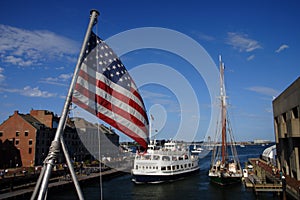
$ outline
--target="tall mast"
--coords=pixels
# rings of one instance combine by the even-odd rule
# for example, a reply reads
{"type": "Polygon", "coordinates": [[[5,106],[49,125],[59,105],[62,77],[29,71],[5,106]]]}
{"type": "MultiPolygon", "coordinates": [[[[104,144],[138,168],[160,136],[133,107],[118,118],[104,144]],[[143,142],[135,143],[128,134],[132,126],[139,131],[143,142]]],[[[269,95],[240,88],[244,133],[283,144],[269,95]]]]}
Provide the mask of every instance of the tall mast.
{"type": "Polygon", "coordinates": [[[220,68],[220,91],[221,107],[221,111],[222,131],[222,147],[221,151],[222,157],[222,163],[225,163],[226,156],[227,152],[226,135],[226,98],[224,80],[224,64],[222,63],[221,56],[219,56],[220,68]]]}

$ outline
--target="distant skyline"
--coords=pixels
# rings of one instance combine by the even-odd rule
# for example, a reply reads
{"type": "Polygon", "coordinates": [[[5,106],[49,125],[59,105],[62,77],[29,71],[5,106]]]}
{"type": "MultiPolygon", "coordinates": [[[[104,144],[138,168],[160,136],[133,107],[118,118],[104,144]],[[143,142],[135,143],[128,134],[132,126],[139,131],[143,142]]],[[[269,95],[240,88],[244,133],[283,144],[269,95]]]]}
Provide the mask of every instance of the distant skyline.
{"type": "MultiPolygon", "coordinates": [[[[298,23],[300,2],[295,0],[283,2],[278,0],[260,1],[223,1],[219,0],[205,1],[123,1],[112,0],[108,1],[44,1],[28,0],[0,1],[0,124],[17,110],[22,113],[29,113],[31,109],[45,109],[60,115],[72,76],[88,22],[90,9],[99,9],[100,15],[94,31],[113,48],[135,80],[144,99],[149,114],[154,114],[153,129],[157,130],[156,137],[166,139],[173,138],[176,131],[183,129],[178,135],[185,133],[193,137],[189,125],[196,128],[195,140],[201,140],[209,134],[208,128],[211,121],[211,109],[218,106],[217,97],[210,97],[211,85],[207,84],[208,77],[204,73],[207,68],[213,75],[218,67],[218,59],[220,54],[225,64],[225,80],[229,106],[229,113],[234,134],[236,141],[251,141],[257,139],[274,140],[272,101],[300,76],[300,68],[298,59],[300,50],[300,28],[298,23]],[[155,30],[152,35],[133,35],[141,30],[155,30]],[[199,48],[203,46],[203,51],[196,51],[190,46],[183,45],[197,42],[199,48]],[[161,38],[164,31],[175,34],[170,37],[161,38]],[[204,61],[197,66],[190,61],[194,59],[204,61]],[[158,47],[166,41],[170,41],[167,46],[158,47]],[[153,38],[162,39],[157,43],[153,38]],[[152,47],[143,46],[148,42],[152,47]],[[181,40],[176,40],[176,33],[181,40]]],[[[82,112],[74,109],[72,114],[82,112]]],[[[131,140],[121,135],[122,140],[131,140]]]]}

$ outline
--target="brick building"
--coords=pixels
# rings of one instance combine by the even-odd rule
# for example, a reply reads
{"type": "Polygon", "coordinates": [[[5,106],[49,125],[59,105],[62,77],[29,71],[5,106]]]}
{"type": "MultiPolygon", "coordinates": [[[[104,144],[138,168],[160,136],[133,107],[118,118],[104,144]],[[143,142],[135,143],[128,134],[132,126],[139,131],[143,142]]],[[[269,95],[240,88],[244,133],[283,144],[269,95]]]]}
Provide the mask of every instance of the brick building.
{"type": "MultiPolygon", "coordinates": [[[[32,166],[41,165],[48,153],[51,143],[54,138],[57,129],[59,118],[53,112],[45,110],[31,110],[29,114],[22,114],[17,111],[0,125],[0,168],[7,168],[19,166],[27,167],[32,166]]],[[[85,141],[97,141],[99,132],[102,141],[106,139],[110,142],[100,142],[104,153],[113,153],[113,155],[118,155],[119,140],[119,136],[112,130],[103,125],[97,126],[82,119],[68,119],[66,125],[63,136],[66,145],[70,156],[74,161],[92,160],[98,157],[94,152],[88,152],[95,149],[95,147],[87,149],[86,146],[91,146],[85,141]],[[108,149],[107,144],[113,144],[113,149],[110,148],[109,152],[107,152],[103,149],[108,149]]],[[[56,162],[61,163],[65,162],[65,159],[61,151],[56,162]]],[[[99,143],[96,143],[98,149],[99,143]]]]}
{"type": "MultiPolygon", "coordinates": [[[[3,158],[2,168],[20,166],[28,167],[29,166],[41,165],[48,153],[52,141],[55,135],[57,127],[60,118],[56,116],[52,112],[45,110],[31,110],[29,114],[22,114],[17,111],[0,125],[0,140],[3,144],[1,150],[0,155],[4,155],[8,148],[8,145],[4,148],[4,143],[8,143],[20,151],[15,153],[17,155],[9,155],[12,161],[4,160],[3,158]]],[[[67,125],[64,134],[65,143],[71,156],[81,154],[81,157],[85,157],[88,153],[81,142],[77,134],[75,129],[67,125]]],[[[58,162],[64,162],[64,158],[62,154],[58,155],[58,162]]]]}
{"type": "Polygon", "coordinates": [[[35,156],[42,157],[37,155],[39,153],[46,153],[46,149],[48,144],[48,140],[53,137],[53,130],[43,124],[31,115],[27,114],[21,114],[16,110],[12,116],[11,116],[5,121],[0,125],[0,138],[3,142],[7,141],[15,146],[20,152],[21,159],[19,159],[20,163],[13,163],[17,166],[30,166],[34,165],[36,160],[35,156]]]}

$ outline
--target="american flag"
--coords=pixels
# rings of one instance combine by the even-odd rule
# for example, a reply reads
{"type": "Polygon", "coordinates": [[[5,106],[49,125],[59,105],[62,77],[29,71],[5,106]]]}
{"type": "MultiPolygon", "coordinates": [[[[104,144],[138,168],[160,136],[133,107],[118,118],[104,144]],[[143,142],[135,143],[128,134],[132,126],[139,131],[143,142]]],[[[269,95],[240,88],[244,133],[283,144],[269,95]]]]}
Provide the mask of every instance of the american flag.
{"type": "Polygon", "coordinates": [[[144,104],[135,84],[125,67],[117,56],[110,47],[95,34],[92,32],[88,42],[79,73],[72,97],[73,102],[115,128],[132,138],[142,146],[146,149],[149,141],[148,134],[148,127],[149,123],[144,104]]]}

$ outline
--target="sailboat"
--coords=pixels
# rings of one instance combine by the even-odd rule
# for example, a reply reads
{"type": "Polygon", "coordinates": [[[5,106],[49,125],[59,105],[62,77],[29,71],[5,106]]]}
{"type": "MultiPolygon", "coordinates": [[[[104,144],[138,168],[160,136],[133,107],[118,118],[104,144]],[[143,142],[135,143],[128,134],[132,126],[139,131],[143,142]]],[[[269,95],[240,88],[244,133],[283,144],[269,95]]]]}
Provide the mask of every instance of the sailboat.
{"type": "Polygon", "coordinates": [[[217,129],[215,139],[215,143],[212,155],[211,163],[211,167],[209,171],[209,176],[212,182],[216,183],[220,185],[226,185],[236,183],[241,181],[242,175],[242,171],[238,157],[235,143],[227,114],[226,92],[224,82],[224,64],[223,64],[220,55],[219,59],[220,63],[220,102],[221,106],[220,113],[220,119],[218,124],[217,122],[217,129]]]}

